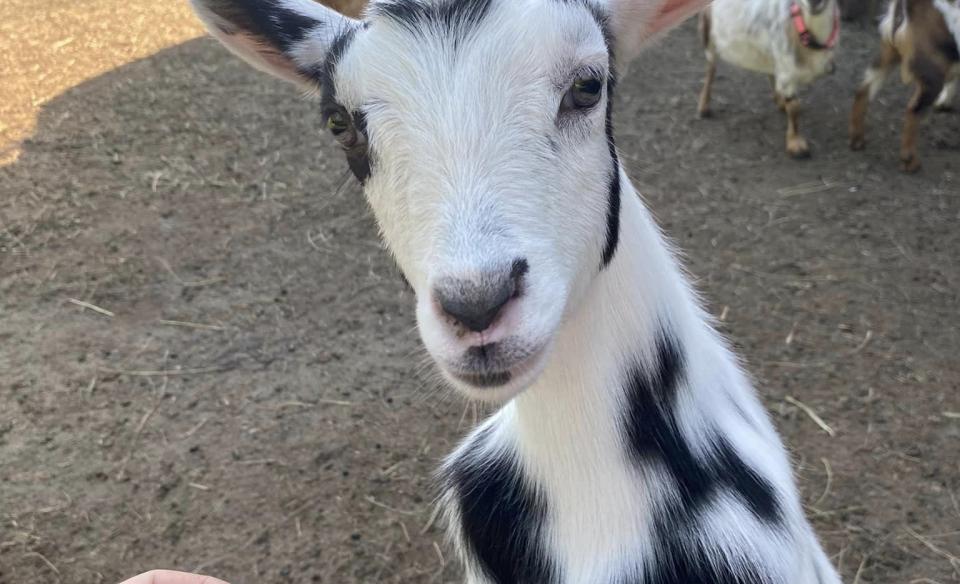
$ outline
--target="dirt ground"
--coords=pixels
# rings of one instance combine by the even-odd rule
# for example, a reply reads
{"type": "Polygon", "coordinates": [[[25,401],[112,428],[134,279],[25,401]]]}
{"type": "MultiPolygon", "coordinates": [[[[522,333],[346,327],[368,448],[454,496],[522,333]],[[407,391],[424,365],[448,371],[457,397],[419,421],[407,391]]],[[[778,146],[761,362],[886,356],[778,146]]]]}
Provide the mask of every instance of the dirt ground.
{"type": "MultiPolygon", "coordinates": [[[[8,0],[0,9],[0,153],[7,157],[0,168],[0,584],[113,583],[150,566],[202,569],[234,583],[456,583],[459,575],[439,531],[431,525],[431,470],[482,413],[426,381],[408,293],[378,241],[374,222],[312,106],[295,91],[244,66],[206,38],[180,3],[8,0]]],[[[692,22],[647,53],[621,85],[617,128],[622,156],[659,219],[681,248],[698,285],[742,355],[793,454],[807,510],[848,583],[944,583],[960,581],[960,368],[956,356],[960,320],[960,115],[937,114],[922,132],[923,172],[909,177],[897,171],[896,146],[906,89],[892,83],[870,112],[869,148],[861,154],[846,150],[845,129],[852,91],[876,44],[870,25],[847,26],[836,73],[806,92],[803,127],[815,150],[811,161],[793,162],[782,152],[784,122],[773,104],[766,79],[727,67],[719,71],[713,120],[692,119],[703,66],[692,22]],[[810,408],[831,430],[819,427],[803,409],[810,408]]]]}

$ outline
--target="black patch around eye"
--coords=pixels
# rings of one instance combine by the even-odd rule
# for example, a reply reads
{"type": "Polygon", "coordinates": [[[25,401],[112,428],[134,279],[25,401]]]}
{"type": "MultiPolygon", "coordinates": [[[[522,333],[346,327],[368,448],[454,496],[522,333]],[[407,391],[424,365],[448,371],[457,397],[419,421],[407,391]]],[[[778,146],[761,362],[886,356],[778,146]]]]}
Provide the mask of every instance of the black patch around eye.
{"type": "Polygon", "coordinates": [[[332,115],[339,115],[348,121],[348,127],[341,129],[329,128],[343,147],[350,170],[362,185],[370,176],[372,167],[367,136],[366,115],[361,111],[349,112],[338,102],[335,81],[336,69],[342,56],[348,48],[357,30],[356,28],[349,28],[334,41],[324,62],[308,73],[319,82],[321,89],[320,107],[326,124],[332,115]]]}
{"type": "Polygon", "coordinates": [[[363,186],[371,173],[371,162],[367,131],[366,116],[362,111],[349,112],[341,105],[337,103],[327,103],[323,112],[323,119],[327,128],[336,139],[344,153],[350,170],[363,186]]]}
{"type": "Polygon", "coordinates": [[[372,169],[370,151],[367,133],[366,115],[361,111],[357,111],[352,114],[353,130],[357,135],[357,144],[351,148],[345,150],[348,165],[355,176],[362,185],[369,179],[372,169]]]}
{"type": "Polygon", "coordinates": [[[422,3],[416,0],[393,0],[391,1],[372,4],[370,9],[372,18],[385,18],[402,25],[412,32],[418,32],[429,25],[439,25],[448,34],[455,31],[462,35],[468,32],[482,21],[489,10],[492,0],[462,0],[431,4],[422,3]]]}

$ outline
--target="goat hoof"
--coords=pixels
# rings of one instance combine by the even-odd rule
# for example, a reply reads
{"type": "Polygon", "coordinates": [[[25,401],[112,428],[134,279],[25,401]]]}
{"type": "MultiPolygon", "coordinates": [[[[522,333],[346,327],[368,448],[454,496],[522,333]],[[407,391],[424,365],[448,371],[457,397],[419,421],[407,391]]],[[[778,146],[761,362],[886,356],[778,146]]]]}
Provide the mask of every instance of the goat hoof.
{"type": "Polygon", "coordinates": [[[795,159],[804,159],[809,158],[811,154],[810,149],[805,139],[801,138],[796,138],[787,142],[787,151],[790,156],[795,159]]]}
{"type": "Polygon", "coordinates": [[[697,119],[707,119],[712,117],[713,113],[711,109],[707,108],[700,108],[697,113],[697,119]]]}
{"type": "Polygon", "coordinates": [[[937,112],[946,113],[950,113],[954,111],[953,105],[948,103],[943,103],[941,104],[935,104],[933,109],[937,112]]]}
{"type": "Polygon", "coordinates": [[[917,156],[911,155],[907,157],[901,158],[901,163],[900,167],[903,173],[915,173],[921,168],[921,164],[917,156]]]}
{"type": "Polygon", "coordinates": [[[866,144],[865,137],[861,135],[850,136],[849,146],[851,150],[855,151],[859,151],[864,149],[866,144]]]}

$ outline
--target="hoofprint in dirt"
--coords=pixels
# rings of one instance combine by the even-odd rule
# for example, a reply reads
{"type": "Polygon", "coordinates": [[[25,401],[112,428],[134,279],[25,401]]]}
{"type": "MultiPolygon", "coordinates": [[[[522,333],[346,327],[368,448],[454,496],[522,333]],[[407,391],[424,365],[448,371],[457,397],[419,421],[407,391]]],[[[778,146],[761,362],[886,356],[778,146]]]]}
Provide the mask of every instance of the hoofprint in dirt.
{"type": "MultiPolygon", "coordinates": [[[[457,582],[457,571],[431,518],[433,467],[483,412],[474,412],[432,382],[414,331],[412,305],[345,165],[320,126],[315,105],[237,62],[211,41],[198,39],[71,88],[45,107],[17,162],[0,169],[0,469],[0,583],[113,582],[147,567],[200,568],[235,582],[457,582]]],[[[953,356],[960,316],[958,242],[960,117],[938,114],[924,133],[925,168],[917,177],[898,174],[895,148],[906,91],[891,85],[871,110],[872,142],[863,154],[846,150],[845,123],[853,90],[876,45],[872,30],[846,29],[837,72],[803,96],[814,159],[798,164],[781,153],[782,118],[770,99],[767,80],[720,66],[713,120],[693,120],[703,58],[690,24],[652,49],[624,80],[616,113],[621,154],[661,222],[679,245],[722,327],[745,357],[795,459],[809,514],[847,582],[951,582],[960,578],[960,370],[953,356]]]]}

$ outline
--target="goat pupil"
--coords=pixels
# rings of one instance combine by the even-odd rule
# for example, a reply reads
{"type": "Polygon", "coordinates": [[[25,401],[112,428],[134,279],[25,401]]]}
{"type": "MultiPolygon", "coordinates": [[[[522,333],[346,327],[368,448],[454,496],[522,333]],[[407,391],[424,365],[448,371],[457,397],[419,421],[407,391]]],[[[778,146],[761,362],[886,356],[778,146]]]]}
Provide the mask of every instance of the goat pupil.
{"type": "Polygon", "coordinates": [[[346,117],[342,112],[332,112],[327,120],[327,127],[335,136],[343,133],[348,129],[348,125],[346,117]]]}
{"type": "Polygon", "coordinates": [[[574,106],[581,108],[586,108],[594,106],[599,100],[602,89],[602,83],[599,79],[593,78],[579,79],[575,80],[571,92],[574,106]]]}

